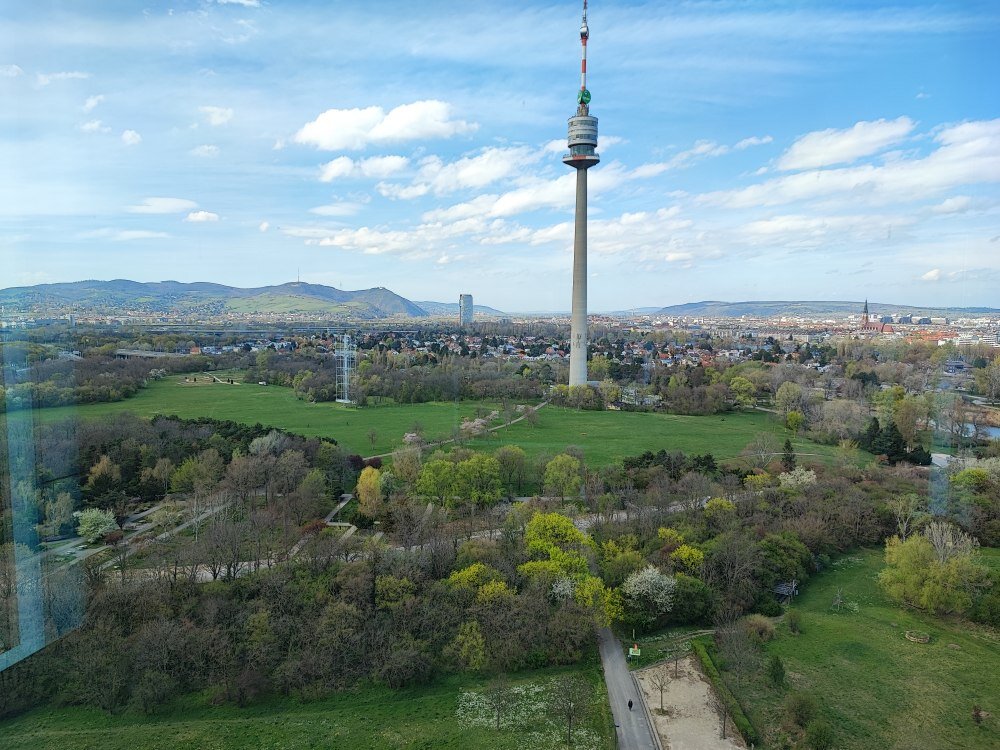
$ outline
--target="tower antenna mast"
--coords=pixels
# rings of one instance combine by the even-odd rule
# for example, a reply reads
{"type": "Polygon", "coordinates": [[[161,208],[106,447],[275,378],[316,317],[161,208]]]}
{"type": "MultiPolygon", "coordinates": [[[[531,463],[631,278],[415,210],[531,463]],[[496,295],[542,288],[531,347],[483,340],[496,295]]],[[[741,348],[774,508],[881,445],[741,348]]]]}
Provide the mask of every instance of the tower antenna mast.
{"type": "Polygon", "coordinates": [[[587,170],[599,162],[599,156],[596,152],[598,132],[598,119],[590,115],[589,108],[591,94],[587,87],[587,46],[590,34],[587,18],[587,0],[584,0],[580,34],[582,51],[581,64],[581,85],[577,97],[578,105],[576,114],[568,120],[568,139],[569,153],[563,157],[563,162],[577,171],[572,299],[569,386],[585,385],[587,381],[587,352],[588,348],[587,299],[587,170]]]}

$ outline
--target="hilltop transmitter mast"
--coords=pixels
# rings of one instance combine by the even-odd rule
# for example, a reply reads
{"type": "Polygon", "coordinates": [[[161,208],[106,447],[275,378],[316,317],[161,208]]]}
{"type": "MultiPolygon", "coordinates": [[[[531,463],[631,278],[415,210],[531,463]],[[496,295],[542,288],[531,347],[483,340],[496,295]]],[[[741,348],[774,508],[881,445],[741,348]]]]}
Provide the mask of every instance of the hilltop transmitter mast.
{"type": "Polygon", "coordinates": [[[587,362],[588,340],[587,317],[587,170],[600,162],[596,151],[598,136],[598,120],[589,113],[591,98],[586,82],[589,29],[587,21],[587,0],[584,0],[580,34],[582,49],[581,72],[581,86],[577,95],[578,105],[576,114],[568,120],[568,139],[569,153],[563,157],[563,162],[577,170],[572,299],[571,328],[571,341],[569,385],[585,385],[587,381],[587,362]]]}

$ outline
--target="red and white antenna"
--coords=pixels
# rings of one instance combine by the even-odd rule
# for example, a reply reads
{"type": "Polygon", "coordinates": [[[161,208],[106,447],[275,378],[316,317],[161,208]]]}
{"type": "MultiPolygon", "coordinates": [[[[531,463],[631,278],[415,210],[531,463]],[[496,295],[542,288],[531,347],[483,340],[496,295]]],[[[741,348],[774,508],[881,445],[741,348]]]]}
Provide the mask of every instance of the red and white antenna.
{"type": "Polygon", "coordinates": [[[582,49],[581,70],[581,84],[578,99],[579,103],[586,109],[588,107],[591,97],[586,84],[587,62],[587,44],[589,37],[589,29],[587,21],[587,0],[583,0],[583,12],[580,33],[582,49]]]}

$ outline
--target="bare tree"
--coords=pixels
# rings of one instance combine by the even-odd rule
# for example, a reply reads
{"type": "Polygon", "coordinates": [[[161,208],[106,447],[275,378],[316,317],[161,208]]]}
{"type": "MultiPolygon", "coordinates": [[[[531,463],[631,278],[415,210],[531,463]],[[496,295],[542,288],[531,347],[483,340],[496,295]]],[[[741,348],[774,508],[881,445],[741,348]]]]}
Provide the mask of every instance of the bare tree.
{"type": "Polygon", "coordinates": [[[895,515],[899,537],[902,541],[906,540],[912,522],[922,513],[924,505],[922,498],[913,492],[908,494],[894,496],[887,502],[887,506],[895,515]]]}
{"type": "Polygon", "coordinates": [[[650,678],[650,681],[653,686],[658,689],[660,701],[660,711],[665,712],[663,701],[663,693],[670,682],[669,676],[666,669],[660,669],[653,673],[650,678]]]}
{"type": "Polygon", "coordinates": [[[556,679],[552,696],[552,709],[566,722],[567,734],[567,744],[572,747],[572,732],[574,724],[579,722],[586,714],[592,699],[592,686],[579,676],[565,675],[556,679]]]}
{"type": "Polygon", "coordinates": [[[727,739],[727,727],[729,716],[729,709],[727,704],[712,690],[710,693],[710,706],[715,710],[719,717],[720,721],[720,735],[721,739],[727,739]]]}
{"type": "Polygon", "coordinates": [[[771,433],[758,433],[751,442],[747,444],[740,454],[744,459],[751,469],[764,470],[780,450],[776,439],[771,433]]]}
{"type": "Polygon", "coordinates": [[[979,545],[977,540],[951,524],[943,521],[932,521],[923,532],[932,545],[939,562],[943,564],[954,558],[971,555],[979,545]]]}
{"type": "Polygon", "coordinates": [[[495,722],[496,730],[500,731],[502,718],[511,707],[514,701],[514,697],[509,680],[505,674],[501,674],[487,684],[485,695],[487,703],[495,715],[495,722]]]}

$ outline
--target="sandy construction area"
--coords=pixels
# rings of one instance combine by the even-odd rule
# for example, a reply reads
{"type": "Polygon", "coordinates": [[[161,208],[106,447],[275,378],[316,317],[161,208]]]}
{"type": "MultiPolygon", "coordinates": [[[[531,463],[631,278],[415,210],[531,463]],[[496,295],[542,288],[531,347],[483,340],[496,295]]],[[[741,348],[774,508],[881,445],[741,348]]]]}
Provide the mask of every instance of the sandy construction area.
{"type": "Polygon", "coordinates": [[[633,673],[638,681],[661,741],[665,750],[741,750],[746,747],[730,721],[726,740],[720,739],[720,722],[718,713],[712,708],[710,701],[710,684],[697,667],[693,655],[680,660],[678,667],[678,677],[674,678],[674,662],[666,662],[633,673]],[[651,679],[656,672],[665,672],[669,677],[669,682],[663,692],[663,704],[665,711],[661,714],[659,689],[652,684],[651,679]]]}

